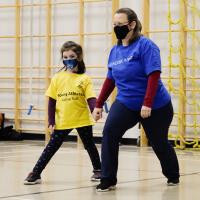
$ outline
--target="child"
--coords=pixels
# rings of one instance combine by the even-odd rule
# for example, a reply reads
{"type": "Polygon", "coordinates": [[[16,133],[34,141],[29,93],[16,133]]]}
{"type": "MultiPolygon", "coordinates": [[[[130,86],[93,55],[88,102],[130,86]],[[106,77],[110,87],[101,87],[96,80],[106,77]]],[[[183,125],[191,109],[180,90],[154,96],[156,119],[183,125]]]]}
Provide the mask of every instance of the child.
{"type": "Polygon", "coordinates": [[[63,62],[64,66],[52,79],[49,87],[46,92],[46,96],[50,97],[49,98],[48,107],[48,112],[49,128],[51,132],[51,138],[32,171],[25,180],[24,183],[26,185],[31,185],[41,183],[41,177],[40,175],[45,167],[52,157],[60,147],[63,142],[65,137],[75,128],[77,131],[83,143],[84,147],[87,151],[91,160],[93,166],[93,170],[94,174],[91,178],[92,181],[100,180],[100,172],[101,166],[99,154],[97,149],[93,141],[93,135],[92,126],[94,123],[91,115],[89,113],[93,111],[96,101],[95,95],[93,89],[92,83],[90,79],[85,73],[85,65],[83,59],[83,54],[81,46],[71,41],[67,41],[69,42],[64,43],[61,49],[61,55],[63,62]]]}

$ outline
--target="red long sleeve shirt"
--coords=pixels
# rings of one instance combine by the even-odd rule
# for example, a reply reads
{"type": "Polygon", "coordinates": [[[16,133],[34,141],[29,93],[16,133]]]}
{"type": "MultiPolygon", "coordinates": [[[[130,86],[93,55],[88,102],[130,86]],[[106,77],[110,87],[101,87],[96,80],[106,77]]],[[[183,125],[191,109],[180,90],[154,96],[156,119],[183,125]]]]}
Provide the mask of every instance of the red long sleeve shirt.
{"type": "MultiPolygon", "coordinates": [[[[158,81],[160,78],[160,71],[154,71],[156,72],[152,72],[148,77],[148,80],[146,92],[144,100],[143,105],[151,108],[153,104],[154,97],[155,97],[158,85],[158,81]]],[[[112,79],[106,78],[103,85],[99,96],[96,103],[96,107],[98,108],[102,108],[104,103],[110,95],[114,89],[115,87],[115,83],[112,79]]]]}

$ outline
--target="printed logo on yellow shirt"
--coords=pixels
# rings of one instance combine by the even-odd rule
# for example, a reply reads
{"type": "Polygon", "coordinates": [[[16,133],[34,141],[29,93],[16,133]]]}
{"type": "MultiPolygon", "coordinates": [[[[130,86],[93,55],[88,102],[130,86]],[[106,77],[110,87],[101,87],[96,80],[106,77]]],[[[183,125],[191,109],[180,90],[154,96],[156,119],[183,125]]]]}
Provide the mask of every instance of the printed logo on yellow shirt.
{"type": "Polygon", "coordinates": [[[62,102],[63,101],[78,100],[79,98],[77,97],[82,96],[84,97],[85,95],[83,93],[72,91],[73,92],[63,93],[58,94],[58,98],[61,97],[62,98],[62,102]]]}
{"type": "Polygon", "coordinates": [[[84,84],[84,83],[85,82],[82,81],[78,82],[78,83],[77,87],[81,89],[83,88],[84,84]]]}

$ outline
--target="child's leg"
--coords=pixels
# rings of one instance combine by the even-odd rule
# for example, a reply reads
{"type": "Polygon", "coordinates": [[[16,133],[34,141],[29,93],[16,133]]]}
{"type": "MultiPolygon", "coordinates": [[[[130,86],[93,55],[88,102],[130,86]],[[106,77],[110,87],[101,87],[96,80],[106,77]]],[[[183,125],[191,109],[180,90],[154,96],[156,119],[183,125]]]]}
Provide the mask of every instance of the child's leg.
{"type": "Polygon", "coordinates": [[[43,151],[34,168],[33,167],[33,172],[37,174],[41,174],[41,173],[48,163],[53,156],[60,147],[62,144],[66,135],[68,135],[71,131],[73,129],[68,129],[66,130],[55,130],[53,134],[52,133],[51,138],[49,142],[43,151]]]}
{"type": "Polygon", "coordinates": [[[77,131],[83,143],[84,147],[87,151],[88,153],[93,166],[94,171],[100,170],[101,169],[101,165],[100,158],[98,151],[94,143],[93,139],[93,135],[92,126],[87,126],[85,127],[77,128],[77,131]]]}

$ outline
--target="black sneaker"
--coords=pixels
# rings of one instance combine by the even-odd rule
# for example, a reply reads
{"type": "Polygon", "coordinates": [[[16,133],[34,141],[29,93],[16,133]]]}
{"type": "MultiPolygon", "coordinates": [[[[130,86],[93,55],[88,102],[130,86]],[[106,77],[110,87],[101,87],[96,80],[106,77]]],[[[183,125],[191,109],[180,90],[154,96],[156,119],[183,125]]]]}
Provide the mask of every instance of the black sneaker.
{"type": "Polygon", "coordinates": [[[94,173],[91,177],[91,181],[100,181],[101,177],[101,171],[100,170],[96,170],[95,172],[94,170],[94,173]]]}
{"type": "Polygon", "coordinates": [[[41,176],[33,172],[31,172],[24,181],[24,185],[29,185],[40,184],[41,182],[41,176]]]}
{"type": "Polygon", "coordinates": [[[169,186],[175,186],[179,184],[179,179],[168,179],[167,184],[169,186]]]}
{"type": "Polygon", "coordinates": [[[99,192],[106,192],[111,190],[115,190],[116,188],[116,183],[112,182],[114,181],[104,180],[104,178],[98,186],[97,184],[96,190],[99,192]]]}

